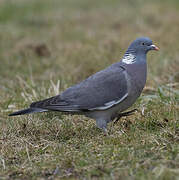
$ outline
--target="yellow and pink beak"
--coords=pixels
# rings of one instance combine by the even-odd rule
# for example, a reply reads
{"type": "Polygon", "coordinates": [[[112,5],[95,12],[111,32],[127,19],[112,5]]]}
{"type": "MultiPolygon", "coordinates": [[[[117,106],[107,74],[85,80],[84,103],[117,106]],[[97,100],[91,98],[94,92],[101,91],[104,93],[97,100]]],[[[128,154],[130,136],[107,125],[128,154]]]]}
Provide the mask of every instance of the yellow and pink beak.
{"type": "Polygon", "coordinates": [[[159,48],[155,45],[151,44],[153,45],[150,46],[152,50],[160,51],[159,50],[159,48]]]}

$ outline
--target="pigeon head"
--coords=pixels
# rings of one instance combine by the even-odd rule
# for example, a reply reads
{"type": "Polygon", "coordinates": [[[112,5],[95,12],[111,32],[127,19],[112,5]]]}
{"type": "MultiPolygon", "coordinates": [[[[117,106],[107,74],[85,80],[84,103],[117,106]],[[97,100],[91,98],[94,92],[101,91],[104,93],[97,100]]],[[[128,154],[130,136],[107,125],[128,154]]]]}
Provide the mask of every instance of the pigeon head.
{"type": "Polygon", "coordinates": [[[141,53],[146,53],[151,50],[159,50],[159,48],[153,44],[151,39],[147,37],[142,37],[138,38],[132,42],[128,49],[130,51],[132,51],[136,53],[136,54],[141,53]]]}
{"type": "Polygon", "coordinates": [[[148,51],[153,50],[159,50],[159,48],[153,44],[151,39],[147,37],[142,37],[138,38],[131,43],[122,60],[124,63],[131,64],[137,61],[141,60],[146,61],[146,58],[145,58],[148,51]]]}

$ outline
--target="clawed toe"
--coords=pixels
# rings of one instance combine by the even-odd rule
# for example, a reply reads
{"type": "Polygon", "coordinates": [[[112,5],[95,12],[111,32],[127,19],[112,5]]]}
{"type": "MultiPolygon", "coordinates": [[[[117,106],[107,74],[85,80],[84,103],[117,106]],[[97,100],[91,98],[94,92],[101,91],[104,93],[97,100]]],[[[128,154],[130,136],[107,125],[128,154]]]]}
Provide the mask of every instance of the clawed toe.
{"type": "Polygon", "coordinates": [[[114,122],[114,124],[118,122],[119,121],[121,117],[129,116],[133,114],[134,112],[139,111],[137,109],[133,109],[133,110],[122,113],[120,113],[115,117],[117,118],[114,122]]]}
{"type": "Polygon", "coordinates": [[[103,128],[104,135],[107,136],[109,135],[107,128],[103,128]]]}

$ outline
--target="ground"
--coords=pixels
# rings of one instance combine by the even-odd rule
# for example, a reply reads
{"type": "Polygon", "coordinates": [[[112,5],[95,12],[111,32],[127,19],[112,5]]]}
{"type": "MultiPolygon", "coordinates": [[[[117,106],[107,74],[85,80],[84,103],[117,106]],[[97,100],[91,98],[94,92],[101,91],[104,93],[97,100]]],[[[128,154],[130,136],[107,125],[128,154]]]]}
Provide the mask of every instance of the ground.
{"type": "Polygon", "coordinates": [[[179,40],[179,2],[175,0],[152,0],[148,1],[140,0],[133,1],[105,0],[101,1],[91,0],[52,0],[18,0],[14,1],[0,0],[0,132],[0,179],[125,179],[147,180],[156,179],[175,180],[179,179],[179,104],[179,40]],[[28,107],[31,102],[49,97],[58,94],[68,87],[84,79],[90,75],[120,60],[131,41],[140,36],[149,36],[160,49],[160,52],[149,52],[148,57],[148,77],[146,86],[141,96],[131,109],[137,108],[138,112],[129,117],[122,118],[117,124],[109,123],[109,135],[105,137],[103,132],[97,129],[94,121],[83,116],[64,115],[57,113],[45,113],[14,117],[8,117],[9,113],[28,107]]]}

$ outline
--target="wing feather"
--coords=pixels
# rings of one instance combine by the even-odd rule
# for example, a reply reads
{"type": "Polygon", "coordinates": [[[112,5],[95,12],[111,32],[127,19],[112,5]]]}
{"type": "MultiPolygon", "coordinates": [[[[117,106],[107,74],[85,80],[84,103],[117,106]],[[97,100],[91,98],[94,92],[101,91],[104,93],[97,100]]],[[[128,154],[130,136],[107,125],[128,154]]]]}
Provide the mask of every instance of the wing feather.
{"type": "Polygon", "coordinates": [[[71,87],[67,89],[61,94],[57,96],[53,97],[40,101],[31,104],[31,107],[35,107],[40,108],[57,111],[72,111],[77,112],[75,111],[94,110],[104,110],[110,108],[115,105],[122,102],[128,95],[128,85],[127,81],[125,68],[118,63],[116,63],[102,71],[100,71],[78,84],[71,87]]]}

